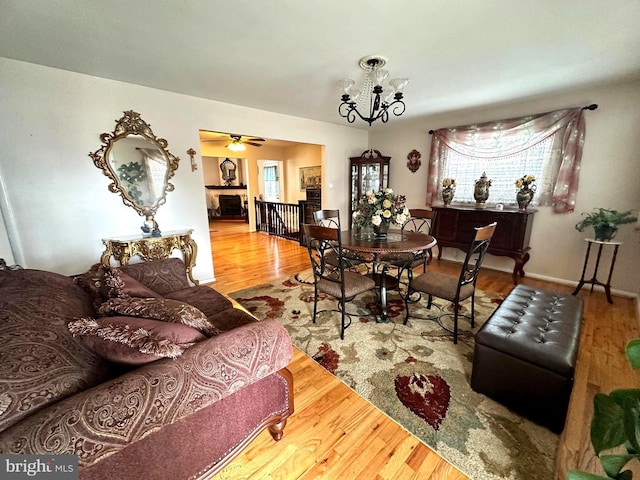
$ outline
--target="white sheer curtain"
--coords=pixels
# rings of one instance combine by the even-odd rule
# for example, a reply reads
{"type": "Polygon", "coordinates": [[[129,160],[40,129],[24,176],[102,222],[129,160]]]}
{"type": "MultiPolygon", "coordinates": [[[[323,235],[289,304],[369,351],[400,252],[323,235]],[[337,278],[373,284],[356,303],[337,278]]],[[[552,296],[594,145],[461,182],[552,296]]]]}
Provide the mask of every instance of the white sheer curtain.
{"type": "Polygon", "coordinates": [[[279,181],[278,174],[277,165],[266,165],[264,168],[264,178],[265,200],[272,202],[279,202],[279,181]]]}
{"type": "Polygon", "coordinates": [[[442,180],[446,175],[456,179],[456,200],[472,199],[473,183],[485,171],[490,179],[495,180],[490,188],[492,201],[507,195],[511,200],[515,198],[514,181],[526,174],[535,174],[537,181],[536,203],[540,205],[553,205],[556,213],[571,212],[574,208],[579,179],[579,171],[585,132],[583,108],[573,108],[530,116],[437,130],[433,132],[427,187],[427,204],[431,205],[440,193],[442,180]],[[455,169],[450,168],[455,163],[455,169]]]}
{"type": "Polygon", "coordinates": [[[148,179],[149,179],[147,183],[149,191],[148,193],[149,197],[147,203],[144,205],[152,205],[157,202],[164,192],[167,170],[167,161],[162,152],[157,149],[139,148],[143,157],[148,179]]]}

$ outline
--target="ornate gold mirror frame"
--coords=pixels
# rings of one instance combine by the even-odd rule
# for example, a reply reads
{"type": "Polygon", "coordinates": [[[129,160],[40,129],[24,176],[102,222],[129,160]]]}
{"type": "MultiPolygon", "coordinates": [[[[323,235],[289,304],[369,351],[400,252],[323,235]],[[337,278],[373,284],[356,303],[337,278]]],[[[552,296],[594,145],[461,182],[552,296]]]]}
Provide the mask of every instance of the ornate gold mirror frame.
{"type": "Polygon", "coordinates": [[[166,193],[175,190],[169,179],[174,175],[180,161],[167,150],[167,141],[154,135],[149,124],[142,120],[139,113],[130,110],[123,112],[124,116],[117,121],[113,133],[104,133],[99,137],[104,144],[96,151],[89,154],[95,165],[113,182],[107,187],[111,192],[120,194],[124,204],[133,208],[146,219],[143,229],[144,233],[151,233],[155,236],[160,234],[157,224],[153,218],[159,206],[166,202],[166,193]],[[149,228],[149,232],[145,231],[145,227],[149,228]]]}
{"type": "Polygon", "coordinates": [[[222,178],[227,186],[231,186],[233,182],[236,178],[236,173],[237,165],[233,161],[227,158],[220,164],[220,168],[222,172],[222,178]]]}

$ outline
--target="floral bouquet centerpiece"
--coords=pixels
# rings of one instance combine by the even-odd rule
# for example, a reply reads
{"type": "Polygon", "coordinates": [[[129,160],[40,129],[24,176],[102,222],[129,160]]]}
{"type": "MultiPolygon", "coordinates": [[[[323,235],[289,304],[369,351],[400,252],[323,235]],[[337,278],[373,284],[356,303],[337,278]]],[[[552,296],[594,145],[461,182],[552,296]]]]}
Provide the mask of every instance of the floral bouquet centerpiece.
{"type": "Polygon", "coordinates": [[[391,224],[395,224],[400,225],[404,224],[409,217],[409,211],[405,204],[407,198],[403,195],[395,195],[391,187],[384,190],[376,192],[369,190],[359,201],[357,208],[353,216],[353,223],[355,227],[364,227],[373,226],[376,236],[381,237],[386,237],[386,232],[391,224]]]}
{"type": "Polygon", "coordinates": [[[443,178],[442,183],[442,198],[445,206],[449,206],[453,199],[455,192],[456,182],[455,184],[455,179],[450,178],[446,177],[448,178],[443,178]]]}
{"type": "Polygon", "coordinates": [[[515,184],[517,191],[516,199],[520,209],[522,210],[526,210],[533,197],[536,190],[536,185],[532,183],[537,179],[532,175],[524,175],[524,176],[516,180],[515,184]]]}

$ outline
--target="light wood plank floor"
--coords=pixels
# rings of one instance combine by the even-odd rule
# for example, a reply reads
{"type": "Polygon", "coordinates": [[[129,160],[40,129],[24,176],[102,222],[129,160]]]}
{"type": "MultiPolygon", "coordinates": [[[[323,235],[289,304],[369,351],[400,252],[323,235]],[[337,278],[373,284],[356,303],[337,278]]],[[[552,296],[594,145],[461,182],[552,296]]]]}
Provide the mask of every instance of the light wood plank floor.
{"type": "MultiPolygon", "coordinates": [[[[315,478],[457,480],[468,478],[453,467],[377,409],[361,398],[300,351],[296,351],[290,369],[294,375],[295,411],[286,428],[284,438],[275,443],[267,432],[263,432],[228,466],[216,478],[234,479],[251,478],[311,479],[315,478]]],[[[567,425],[561,437],[555,480],[564,480],[568,468],[578,468],[601,473],[589,442],[589,428],[593,394],[619,388],[640,386],[640,375],[630,369],[624,356],[624,346],[627,340],[640,336],[634,298],[614,297],[614,305],[607,304],[604,293],[584,288],[579,294],[585,301],[585,317],[575,382],[567,425]]],[[[217,221],[211,224],[211,238],[216,280],[211,286],[225,294],[260,283],[266,282],[309,268],[307,251],[296,243],[257,233],[248,233],[248,225],[241,222],[217,221]]],[[[488,292],[506,295],[513,287],[510,273],[483,269],[477,287],[488,292]]],[[[570,294],[573,287],[524,277],[521,283],[544,289],[570,294]]],[[[429,268],[449,273],[459,272],[459,265],[435,258],[429,268]]]]}

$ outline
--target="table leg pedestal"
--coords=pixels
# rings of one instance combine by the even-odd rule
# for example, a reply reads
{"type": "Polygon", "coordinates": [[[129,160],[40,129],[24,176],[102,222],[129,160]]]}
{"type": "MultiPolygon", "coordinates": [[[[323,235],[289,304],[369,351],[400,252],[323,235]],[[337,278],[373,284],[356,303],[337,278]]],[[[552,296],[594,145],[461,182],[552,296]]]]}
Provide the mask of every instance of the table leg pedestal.
{"type": "Polygon", "coordinates": [[[383,265],[381,271],[377,270],[380,264],[374,264],[372,270],[371,276],[379,288],[379,295],[381,312],[380,315],[380,322],[385,322],[389,321],[387,306],[387,290],[398,288],[399,282],[395,277],[389,276],[387,275],[388,269],[388,265],[383,265]]]}

